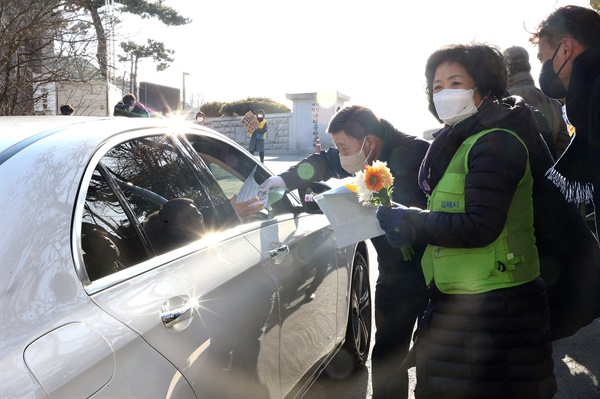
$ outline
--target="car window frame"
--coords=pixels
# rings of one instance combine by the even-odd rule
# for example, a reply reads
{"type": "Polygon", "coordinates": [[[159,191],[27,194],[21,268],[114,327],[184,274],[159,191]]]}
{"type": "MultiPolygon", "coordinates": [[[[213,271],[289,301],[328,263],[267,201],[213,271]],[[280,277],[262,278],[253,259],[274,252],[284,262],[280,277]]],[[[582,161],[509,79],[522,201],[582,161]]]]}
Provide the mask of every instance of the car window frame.
{"type": "MultiPolygon", "coordinates": [[[[77,275],[89,296],[142,274],[201,249],[212,243],[227,239],[240,234],[240,230],[235,228],[228,228],[223,231],[213,233],[208,237],[183,246],[167,253],[154,256],[145,261],[136,264],[122,270],[93,281],[89,279],[83,258],[83,254],[81,238],[82,234],[82,216],[90,183],[94,172],[98,165],[104,166],[101,161],[106,154],[115,147],[132,140],[153,136],[165,136],[176,147],[186,163],[197,163],[198,159],[189,156],[188,151],[180,151],[185,142],[181,140],[182,132],[166,127],[155,127],[129,130],[117,133],[106,139],[94,152],[87,165],[80,182],[72,220],[71,235],[72,252],[77,275]]],[[[130,223],[134,223],[136,231],[146,246],[150,245],[149,241],[128,202],[121,191],[118,182],[114,181],[112,176],[108,176],[107,183],[118,197],[120,205],[124,208],[130,223]]],[[[221,195],[226,196],[205,163],[202,167],[209,171],[205,176],[200,176],[194,171],[196,178],[200,181],[207,177],[212,180],[211,184],[221,191],[221,195]]],[[[226,200],[226,205],[235,214],[230,204],[226,200]]],[[[201,156],[197,156],[203,164],[201,156]]],[[[102,174],[104,178],[107,178],[106,174],[102,174]]],[[[182,139],[186,139],[185,134],[182,139]]]]}

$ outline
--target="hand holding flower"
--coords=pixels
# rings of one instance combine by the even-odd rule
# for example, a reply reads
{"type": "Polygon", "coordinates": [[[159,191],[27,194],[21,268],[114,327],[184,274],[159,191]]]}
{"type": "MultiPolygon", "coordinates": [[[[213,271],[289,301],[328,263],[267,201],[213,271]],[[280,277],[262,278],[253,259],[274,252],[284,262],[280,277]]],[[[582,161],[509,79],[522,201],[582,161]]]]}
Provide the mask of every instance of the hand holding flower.
{"type": "Polygon", "coordinates": [[[399,226],[407,207],[400,204],[393,203],[392,207],[379,206],[376,213],[380,226],[386,233],[386,239],[391,246],[395,248],[401,249],[404,261],[408,261],[411,260],[414,253],[409,241],[400,231],[399,226]]]}
{"type": "Polygon", "coordinates": [[[388,232],[399,232],[398,228],[403,217],[407,207],[401,204],[393,203],[393,206],[389,207],[383,206],[378,207],[376,215],[379,222],[380,226],[384,231],[388,232]]]}
{"type": "Polygon", "coordinates": [[[359,201],[365,205],[372,204],[378,206],[377,217],[382,228],[386,233],[386,238],[391,245],[402,250],[404,261],[411,260],[414,253],[409,241],[397,231],[395,231],[394,226],[398,226],[406,207],[399,204],[394,204],[391,200],[394,179],[385,162],[376,161],[371,165],[367,165],[364,171],[360,171],[356,173],[352,184],[345,185],[347,188],[357,193],[359,201]]]}

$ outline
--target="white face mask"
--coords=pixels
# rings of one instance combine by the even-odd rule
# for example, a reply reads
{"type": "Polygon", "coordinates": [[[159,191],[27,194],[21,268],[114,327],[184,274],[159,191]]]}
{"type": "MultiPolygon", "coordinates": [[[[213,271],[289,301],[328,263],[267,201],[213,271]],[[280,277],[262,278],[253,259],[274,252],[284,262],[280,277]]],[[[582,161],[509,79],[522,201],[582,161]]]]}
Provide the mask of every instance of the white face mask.
{"type": "Polygon", "coordinates": [[[360,150],[352,155],[348,156],[340,156],[340,162],[343,169],[348,173],[353,174],[363,169],[367,163],[368,157],[370,156],[372,151],[366,157],[363,150],[366,139],[365,137],[361,146],[360,150]]]}
{"type": "Polygon", "coordinates": [[[467,90],[463,89],[445,89],[441,91],[433,94],[433,100],[436,111],[440,119],[444,121],[447,125],[451,126],[471,115],[475,114],[478,110],[474,102],[474,90],[472,89],[467,90]]]}

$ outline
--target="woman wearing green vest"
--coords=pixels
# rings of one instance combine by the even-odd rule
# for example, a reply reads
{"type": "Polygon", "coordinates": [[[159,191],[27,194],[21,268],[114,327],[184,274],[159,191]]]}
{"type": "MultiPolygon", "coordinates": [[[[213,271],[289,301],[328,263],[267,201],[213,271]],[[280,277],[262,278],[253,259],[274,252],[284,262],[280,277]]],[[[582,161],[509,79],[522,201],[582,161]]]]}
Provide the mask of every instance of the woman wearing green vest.
{"type": "Polygon", "coordinates": [[[393,207],[378,207],[377,216],[390,244],[395,245],[408,238],[411,242],[428,244],[422,260],[423,273],[430,288],[430,303],[420,322],[414,345],[417,375],[415,398],[550,398],[556,393],[556,381],[554,377],[548,300],[545,283],[540,277],[540,265],[534,232],[533,180],[530,160],[542,141],[532,112],[522,101],[512,99],[505,101],[507,74],[500,49],[483,44],[451,45],[436,51],[429,57],[426,68],[427,90],[431,113],[446,124],[437,134],[421,166],[418,183],[429,197],[427,211],[397,204],[393,207]]]}

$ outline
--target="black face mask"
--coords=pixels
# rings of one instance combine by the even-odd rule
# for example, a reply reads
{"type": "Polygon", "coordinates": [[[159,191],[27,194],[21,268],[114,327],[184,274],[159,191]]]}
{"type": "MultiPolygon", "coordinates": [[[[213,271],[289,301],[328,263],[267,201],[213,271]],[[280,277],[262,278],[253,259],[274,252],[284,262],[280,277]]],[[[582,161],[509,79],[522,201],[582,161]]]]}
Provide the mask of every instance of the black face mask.
{"type": "Polygon", "coordinates": [[[567,92],[558,75],[566,65],[567,59],[556,74],[553,67],[553,61],[562,44],[560,42],[552,58],[545,62],[542,67],[539,78],[540,89],[549,97],[556,99],[560,99],[566,97],[567,92]]]}

